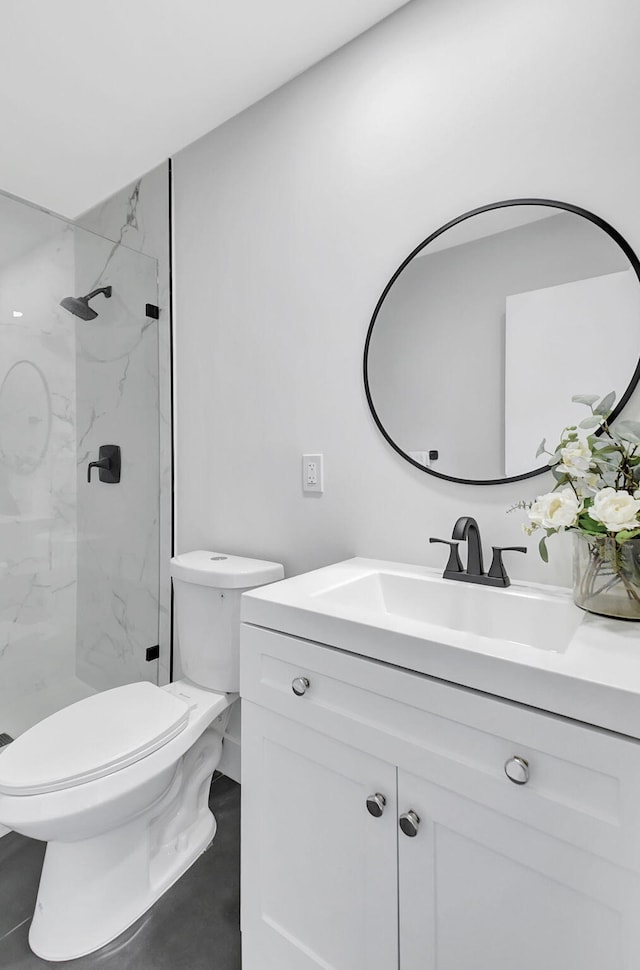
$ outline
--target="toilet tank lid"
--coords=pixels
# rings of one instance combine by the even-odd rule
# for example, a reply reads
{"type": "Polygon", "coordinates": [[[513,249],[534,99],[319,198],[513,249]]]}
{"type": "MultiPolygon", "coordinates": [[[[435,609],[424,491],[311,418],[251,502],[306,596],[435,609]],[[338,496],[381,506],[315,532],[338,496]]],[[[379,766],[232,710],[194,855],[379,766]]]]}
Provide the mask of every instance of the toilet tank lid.
{"type": "Polygon", "coordinates": [[[179,555],[171,559],[171,575],[176,579],[203,586],[222,588],[251,588],[284,579],[284,567],[279,563],[235,556],[209,550],[197,550],[179,555]]]}

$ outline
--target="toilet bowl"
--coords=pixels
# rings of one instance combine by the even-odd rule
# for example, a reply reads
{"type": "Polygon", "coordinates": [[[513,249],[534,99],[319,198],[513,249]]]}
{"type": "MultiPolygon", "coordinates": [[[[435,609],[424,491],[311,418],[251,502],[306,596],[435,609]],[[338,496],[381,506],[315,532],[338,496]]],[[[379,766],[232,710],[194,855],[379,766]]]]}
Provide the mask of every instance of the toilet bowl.
{"type": "Polygon", "coordinates": [[[282,565],[199,551],[172,560],[181,651],[184,666],[190,676],[162,688],[146,682],[127,685],[94,695],[51,715],[7,746],[0,756],[0,822],[18,832],[48,842],[29,939],[32,950],[43,959],[58,961],[78,958],[107,944],[140,917],[189,867],[214,838],[217,822],[208,807],[210,781],[221,756],[223,734],[231,705],[237,698],[237,648],[241,591],[283,577],[282,565]]]}

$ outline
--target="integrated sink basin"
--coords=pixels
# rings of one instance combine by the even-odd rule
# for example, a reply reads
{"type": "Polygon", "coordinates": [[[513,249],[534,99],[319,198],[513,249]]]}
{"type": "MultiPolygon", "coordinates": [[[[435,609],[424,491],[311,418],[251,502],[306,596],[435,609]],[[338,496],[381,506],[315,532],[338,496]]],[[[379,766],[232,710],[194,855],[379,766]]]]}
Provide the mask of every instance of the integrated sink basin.
{"type": "Polygon", "coordinates": [[[316,603],[334,610],[345,610],[375,623],[392,616],[481,637],[513,642],[544,650],[559,652],[566,650],[584,616],[565,594],[559,595],[516,586],[502,589],[453,582],[426,571],[417,574],[372,570],[367,573],[311,594],[316,603]]]}
{"type": "MultiPolygon", "coordinates": [[[[244,622],[353,654],[592,724],[640,739],[640,624],[593,615],[576,608],[569,589],[515,582],[505,590],[442,578],[441,572],[430,568],[356,557],[243,594],[240,619],[244,622]]],[[[313,670],[299,673],[312,680],[313,670]]]]}

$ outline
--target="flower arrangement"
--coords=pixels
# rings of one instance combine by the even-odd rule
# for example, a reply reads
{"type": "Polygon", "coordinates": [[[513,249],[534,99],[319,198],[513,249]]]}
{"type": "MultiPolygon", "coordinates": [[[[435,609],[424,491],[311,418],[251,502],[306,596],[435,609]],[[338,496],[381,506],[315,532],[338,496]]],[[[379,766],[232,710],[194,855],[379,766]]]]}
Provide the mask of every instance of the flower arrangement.
{"type": "Polygon", "coordinates": [[[574,568],[574,596],[576,603],[586,609],[611,615],[640,619],[640,422],[629,420],[619,421],[613,428],[608,422],[616,399],[613,391],[600,400],[598,395],[576,395],[571,399],[588,407],[592,413],[577,425],[566,427],[556,448],[549,452],[543,439],[536,456],[546,454],[556,483],[552,492],[537,497],[532,503],[518,503],[515,508],[527,508],[529,523],[524,528],[528,535],[544,530],[538,546],[542,559],[548,561],[546,539],[555,533],[571,530],[578,538],[574,568]]]}

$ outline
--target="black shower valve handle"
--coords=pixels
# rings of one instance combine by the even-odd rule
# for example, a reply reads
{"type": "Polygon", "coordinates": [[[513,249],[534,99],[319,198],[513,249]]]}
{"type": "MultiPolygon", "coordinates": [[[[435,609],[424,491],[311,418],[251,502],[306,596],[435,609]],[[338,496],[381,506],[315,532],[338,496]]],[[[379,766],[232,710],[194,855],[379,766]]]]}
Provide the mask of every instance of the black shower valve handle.
{"type": "Polygon", "coordinates": [[[102,483],[113,484],[119,483],[121,479],[121,448],[117,445],[102,445],[99,449],[99,458],[89,463],[87,469],[87,480],[90,484],[92,480],[92,470],[96,467],[99,471],[99,478],[102,483]]]}
{"type": "Polygon", "coordinates": [[[111,458],[103,458],[98,460],[90,462],[87,469],[87,482],[90,483],[92,470],[94,468],[109,470],[111,469],[111,458]]]}

